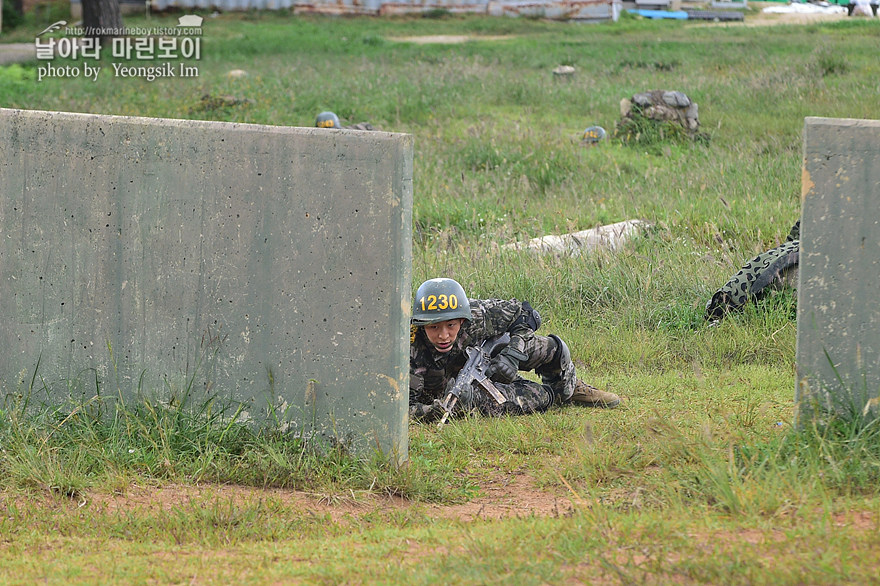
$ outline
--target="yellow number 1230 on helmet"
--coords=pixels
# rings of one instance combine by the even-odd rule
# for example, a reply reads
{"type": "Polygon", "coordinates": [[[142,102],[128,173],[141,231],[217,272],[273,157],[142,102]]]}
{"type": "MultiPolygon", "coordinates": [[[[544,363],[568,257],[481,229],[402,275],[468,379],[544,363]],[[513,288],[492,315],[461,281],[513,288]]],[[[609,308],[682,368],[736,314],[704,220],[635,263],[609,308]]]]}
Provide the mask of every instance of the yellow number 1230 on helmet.
{"type": "Polygon", "coordinates": [[[411,323],[415,326],[421,326],[458,318],[462,318],[469,321],[471,317],[470,305],[463,288],[457,281],[447,278],[436,278],[424,282],[419,287],[414,298],[411,323]]]}

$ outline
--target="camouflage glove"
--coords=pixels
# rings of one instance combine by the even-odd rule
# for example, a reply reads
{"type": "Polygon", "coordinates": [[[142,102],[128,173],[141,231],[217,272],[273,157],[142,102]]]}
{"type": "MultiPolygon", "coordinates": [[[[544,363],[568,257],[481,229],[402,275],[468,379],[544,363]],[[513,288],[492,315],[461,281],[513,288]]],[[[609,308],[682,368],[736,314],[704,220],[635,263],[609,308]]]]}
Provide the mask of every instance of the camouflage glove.
{"type": "Polygon", "coordinates": [[[486,375],[490,377],[493,381],[504,383],[509,383],[516,379],[519,369],[520,362],[528,358],[526,355],[507,345],[491,362],[486,370],[486,375]]]}
{"type": "Polygon", "coordinates": [[[431,404],[416,403],[411,407],[410,412],[411,417],[416,420],[428,423],[438,421],[444,415],[445,411],[440,400],[434,399],[431,404]]]}

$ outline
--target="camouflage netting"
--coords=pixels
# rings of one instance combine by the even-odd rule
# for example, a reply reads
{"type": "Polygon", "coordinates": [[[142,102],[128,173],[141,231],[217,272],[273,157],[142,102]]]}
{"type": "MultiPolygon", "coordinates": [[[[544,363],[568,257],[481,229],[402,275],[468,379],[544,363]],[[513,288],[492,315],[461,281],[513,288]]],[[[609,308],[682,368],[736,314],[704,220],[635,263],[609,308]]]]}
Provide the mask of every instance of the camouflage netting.
{"type": "Polygon", "coordinates": [[[729,312],[740,309],[748,302],[759,299],[768,291],[776,290],[787,286],[796,288],[799,259],[799,233],[800,221],[798,220],[792,228],[784,243],[759,255],[743,266],[725,285],[715,292],[706,305],[705,318],[711,321],[720,320],[729,312]]]}
{"type": "Polygon", "coordinates": [[[616,123],[615,136],[625,142],[656,142],[664,140],[706,138],[699,131],[698,105],[685,94],[678,91],[653,90],[634,95],[630,98],[624,98],[620,104],[621,119],[616,123]]]}

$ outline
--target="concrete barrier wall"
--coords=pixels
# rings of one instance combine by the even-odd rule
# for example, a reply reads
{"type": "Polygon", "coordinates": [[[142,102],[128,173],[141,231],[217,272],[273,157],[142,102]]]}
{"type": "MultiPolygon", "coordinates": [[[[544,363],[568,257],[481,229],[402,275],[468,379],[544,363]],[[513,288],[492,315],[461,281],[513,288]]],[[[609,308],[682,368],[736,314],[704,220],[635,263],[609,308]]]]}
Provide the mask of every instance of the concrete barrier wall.
{"type": "Polygon", "coordinates": [[[805,151],[803,181],[797,328],[797,396],[800,417],[808,417],[817,412],[833,412],[846,417],[877,416],[877,398],[880,391],[880,121],[842,119],[806,118],[804,135],[805,151]]]}
{"type": "Polygon", "coordinates": [[[407,455],[408,331],[411,276],[412,142],[410,135],[0,109],[0,314],[0,381],[5,395],[28,387],[39,362],[37,387],[47,386],[53,401],[94,395],[97,378],[102,394],[167,398],[187,392],[245,404],[246,418],[280,417],[296,433],[310,436],[316,433],[361,446],[378,447],[404,461],[407,455]]]}

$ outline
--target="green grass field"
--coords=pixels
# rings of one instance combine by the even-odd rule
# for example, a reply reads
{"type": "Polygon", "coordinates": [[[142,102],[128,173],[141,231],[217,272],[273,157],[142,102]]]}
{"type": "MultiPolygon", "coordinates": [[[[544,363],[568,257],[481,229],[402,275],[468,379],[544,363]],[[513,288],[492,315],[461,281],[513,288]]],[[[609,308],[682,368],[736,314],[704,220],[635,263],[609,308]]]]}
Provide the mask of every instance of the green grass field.
{"type": "MultiPolygon", "coordinates": [[[[206,18],[198,77],[186,79],[38,79],[37,62],[0,67],[0,107],[309,126],[320,111],[414,137],[414,285],[434,275],[457,278],[471,296],[528,299],[573,350],[581,378],[623,396],[623,406],[613,411],[564,409],[522,418],[456,421],[443,430],[412,424],[408,467],[337,452],[318,454],[271,429],[256,432],[230,421],[231,413],[195,398],[181,406],[131,405],[108,414],[96,404],[34,410],[27,394],[4,388],[0,435],[0,583],[486,584],[875,584],[880,564],[880,440],[874,426],[794,427],[795,293],[783,291],[711,327],[702,318],[706,301],[746,260],[784,240],[799,214],[804,117],[875,118],[880,76],[880,22],[864,19],[794,26],[759,27],[622,18],[618,23],[584,24],[432,14],[433,18],[343,18],[245,13],[206,18]],[[652,89],[679,89],[698,103],[704,141],[604,142],[590,149],[579,144],[584,127],[596,124],[613,131],[622,99],[652,89]],[[637,218],[653,226],[618,252],[559,258],[501,250],[500,244],[637,218]],[[401,39],[427,35],[467,35],[467,43],[423,44],[401,39]],[[557,80],[551,69],[564,64],[577,68],[571,79],[557,80]]],[[[174,26],[177,15],[127,18],[127,26],[174,26]]],[[[51,21],[2,36],[3,41],[28,42],[51,21]]]]}

